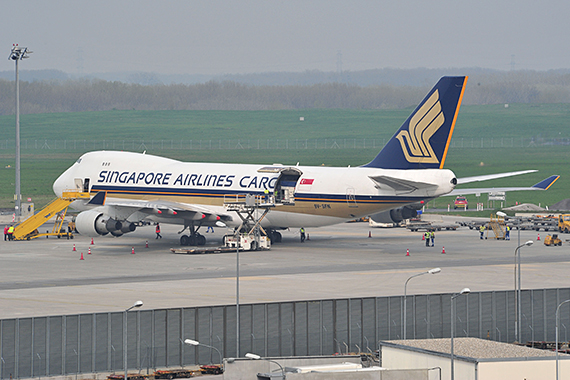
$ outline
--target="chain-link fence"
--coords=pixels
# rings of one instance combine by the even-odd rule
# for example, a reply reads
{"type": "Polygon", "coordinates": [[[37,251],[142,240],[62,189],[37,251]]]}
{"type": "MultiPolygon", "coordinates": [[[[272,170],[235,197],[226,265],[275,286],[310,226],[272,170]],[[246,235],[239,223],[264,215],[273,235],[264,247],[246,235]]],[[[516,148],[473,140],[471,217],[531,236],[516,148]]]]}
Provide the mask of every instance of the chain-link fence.
{"type": "MultiPolygon", "coordinates": [[[[20,145],[22,150],[38,150],[42,151],[57,150],[79,151],[108,150],[127,150],[132,151],[155,150],[223,150],[253,149],[282,150],[317,149],[381,149],[386,143],[388,139],[361,138],[357,139],[240,139],[168,140],[139,140],[135,139],[121,140],[64,140],[42,139],[22,139],[20,145]]],[[[525,148],[537,146],[570,145],[570,139],[564,138],[556,139],[512,137],[508,138],[469,138],[455,137],[450,144],[452,148],[474,149],[487,148],[525,148]]],[[[0,140],[0,150],[15,149],[15,140],[0,140]]]]}
{"type": "MultiPolygon", "coordinates": [[[[206,347],[187,346],[182,341],[189,338],[219,349],[225,358],[252,352],[264,356],[287,356],[316,355],[376,350],[379,340],[401,339],[403,327],[403,296],[389,297],[361,298],[240,305],[239,353],[237,352],[236,305],[167,309],[10,319],[0,320],[0,378],[22,378],[124,370],[123,328],[126,316],[128,368],[143,370],[161,367],[179,367],[192,364],[205,364],[219,361],[218,353],[206,347]]],[[[474,292],[456,299],[456,336],[466,336],[508,342],[515,341],[515,291],[494,291],[490,292],[474,292]]],[[[529,290],[522,291],[521,341],[555,341],[555,309],[559,303],[570,298],[570,288],[529,290]]],[[[407,301],[407,339],[437,338],[449,337],[451,330],[451,294],[409,295],[407,301]]],[[[568,341],[567,327],[570,327],[570,307],[561,310],[560,341],[568,341]]]]}

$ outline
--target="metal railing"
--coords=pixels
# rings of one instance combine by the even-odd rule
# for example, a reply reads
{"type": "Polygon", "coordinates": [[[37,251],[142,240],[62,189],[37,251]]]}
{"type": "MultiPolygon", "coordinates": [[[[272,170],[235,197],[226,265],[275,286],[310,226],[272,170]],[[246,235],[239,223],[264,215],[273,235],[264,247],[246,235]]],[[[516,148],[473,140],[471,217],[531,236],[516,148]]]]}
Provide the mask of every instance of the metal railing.
{"type": "MultiPolygon", "coordinates": [[[[240,305],[240,354],[254,352],[264,356],[287,356],[320,355],[361,351],[370,352],[378,348],[377,341],[401,339],[403,327],[403,296],[338,299],[240,305]]],[[[123,312],[10,319],[0,320],[0,378],[23,378],[123,370],[123,312]]],[[[235,305],[131,311],[127,316],[128,356],[128,368],[143,370],[160,367],[169,367],[218,362],[217,354],[208,348],[184,345],[184,339],[190,338],[219,349],[224,357],[237,357],[235,305]]],[[[456,335],[511,342],[515,340],[515,299],[513,291],[474,292],[457,299],[456,335]]],[[[522,290],[522,341],[555,341],[555,307],[562,301],[570,298],[570,288],[554,289],[522,290]]],[[[407,296],[407,339],[444,338],[450,335],[450,322],[451,293],[407,296]]],[[[561,315],[561,326],[570,326],[570,309],[561,315]]],[[[561,340],[567,341],[566,330],[560,332],[561,340]]]]}

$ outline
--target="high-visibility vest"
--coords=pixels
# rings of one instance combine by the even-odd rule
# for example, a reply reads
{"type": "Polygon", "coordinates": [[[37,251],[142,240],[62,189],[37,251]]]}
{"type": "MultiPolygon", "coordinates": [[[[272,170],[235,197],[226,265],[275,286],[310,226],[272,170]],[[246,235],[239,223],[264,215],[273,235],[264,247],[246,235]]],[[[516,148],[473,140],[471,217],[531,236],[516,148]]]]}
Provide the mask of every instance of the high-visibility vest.
{"type": "Polygon", "coordinates": [[[8,234],[12,234],[14,231],[14,227],[12,226],[11,225],[8,229],[8,234]]]}

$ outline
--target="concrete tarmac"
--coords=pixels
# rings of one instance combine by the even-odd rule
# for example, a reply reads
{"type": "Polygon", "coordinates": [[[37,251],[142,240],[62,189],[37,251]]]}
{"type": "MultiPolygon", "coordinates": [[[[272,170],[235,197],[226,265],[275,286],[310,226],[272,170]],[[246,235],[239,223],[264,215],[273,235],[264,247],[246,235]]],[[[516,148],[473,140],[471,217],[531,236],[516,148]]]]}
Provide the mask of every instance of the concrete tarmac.
{"type": "MultiPolygon", "coordinates": [[[[436,267],[443,269],[440,274],[423,276],[410,280],[408,294],[430,294],[456,292],[467,286],[473,291],[509,290],[514,288],[514,268],[517,231],[511,231],[511,241],[480,240],[478,232],[464,227],[457,230],[436,232],[435,247],[426,247],[419,231],[414,233],[402,228],[370,228],[367,223],[346,223],[328,227],[307,229],[309,240],[300,243],[298,231],[283,231],[283,242],[272,246],[270,251],[240,252],[239,257],[240,285],[240,304],[250,303],[339,298],[403,295],[405,280],[412,275],[436,267]],[[411,256],[405,256],[408,248],[411,256]]],[[[172,254],[169,249],[179,247],[179,226],[162,225],[162,239],[155,239],[154,226],[142,227],[120,238],[98,237],[91,246],[91,238],[78,236],[71,240],[51,238],[19,242],[0,241],[0,319],[22,317],[121,311],[140,299],[147,309],[236,304],[236,253],[198,255],[172,254]],[[144,248],[146,239],[150,248],[144,248]]],[[[522,289],[570,287],[570,243],[563,240],[570,235],[560,235],[564,242],[563,247],[547,247],[543,245],[544,231],[540,232],[541,241],[537,241],[537,231],[521,231],[520,244],[533,239],[534,245],[522,248],[522,289]]],[[[217,227],[215,233],[204,234],[208,239],[208,245],[218,246],[226,230],[217,227]]]]}

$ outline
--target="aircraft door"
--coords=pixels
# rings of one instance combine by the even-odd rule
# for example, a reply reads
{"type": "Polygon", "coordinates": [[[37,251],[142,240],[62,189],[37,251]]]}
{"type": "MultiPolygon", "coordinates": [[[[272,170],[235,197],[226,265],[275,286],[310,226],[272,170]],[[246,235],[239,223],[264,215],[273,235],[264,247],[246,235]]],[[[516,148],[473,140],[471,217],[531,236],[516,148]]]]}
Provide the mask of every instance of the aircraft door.
{"type": "Polygon", "coordinates": [[[90,180],[89,178],[85,178],[85,180],[83,182],[83,192],[89,192],[90,188],[90,180]]]}
{"type": "Polygon", "coordinates": [[[295,205],[295,189],[298,181],[302,173],[300,170],[293,168],[288,168],[283,170],[282,170],[275,184],[274,193],[275,191],[275,203],[291,205],[295,205]]]}
{"type": "Polygon", "coordinates": [[[74,178],[74,182],[76,190],[81,191],[82,191],[83,187],[83,180],[80,178],[74,178]]]}
{"type": "Polygon", "coordinates": [[[357,202],[356,204],[355,189],[353,188],[347,188],[346,193],[346,197],[349,207],[358,207],[357,202]]]}

